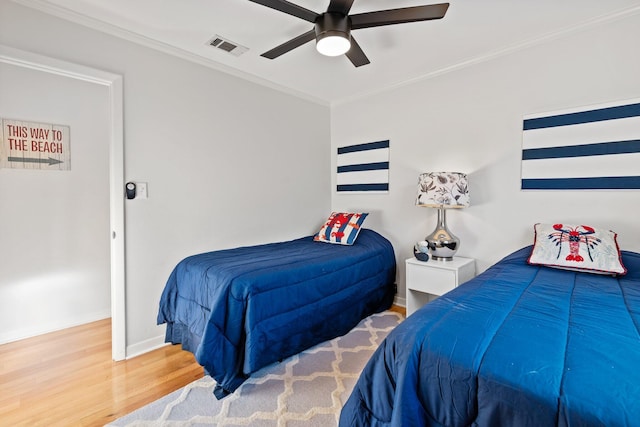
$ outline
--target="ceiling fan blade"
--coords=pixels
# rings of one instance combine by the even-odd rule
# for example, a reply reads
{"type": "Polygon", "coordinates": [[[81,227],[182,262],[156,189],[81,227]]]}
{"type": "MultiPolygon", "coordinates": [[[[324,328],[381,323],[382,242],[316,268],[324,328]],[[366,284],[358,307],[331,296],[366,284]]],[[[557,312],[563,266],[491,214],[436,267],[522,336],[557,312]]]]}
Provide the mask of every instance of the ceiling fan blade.
{"type": "Polygon", "coordinates": [[[371,63],[359,45],[352,36],[351,38],[351,46],[350,50],[345,54],[355,67],[359,67],[371,63]]]}
{"type": "Polygon", "coordinates": [[[274,59],[304,44],[310,41],[315,39],[316,35],[315,32],[315,28],[286,42],[260,55],[269,59],[274,59]]]}
{"type": "Polygon", "coordinates": [[[449,6],[449,3],[438,4],[385,10],[350,15],[352,25],[352,29],[357,29],[421,21],[439,19],[443,18],[449,6]]]}
{"type": "Polygon", "coordinates": [[[314,23],[317,18],[319,14],[307,9],[292,3],[285,0],[248,0],[253,2],[279,11],[300,18],[309,22],[314,23]]]}
{"type": "Polygon", "coordinates": [[[338,14],[348,15],[354,1],[355,0],[331,0],[327,12],[332,13],[340,13],[338,14]]]}

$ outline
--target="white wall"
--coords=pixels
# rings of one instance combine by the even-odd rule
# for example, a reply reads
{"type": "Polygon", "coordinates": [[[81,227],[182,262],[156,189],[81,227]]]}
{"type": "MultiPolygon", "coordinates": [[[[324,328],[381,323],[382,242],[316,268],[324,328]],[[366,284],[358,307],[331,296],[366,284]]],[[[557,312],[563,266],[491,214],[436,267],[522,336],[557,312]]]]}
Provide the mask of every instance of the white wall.
{"type": "Polygon", "coordinates": [[[616,230],[622,249],[640,251],[640,229],[637,219],[640,203],[640,191],[592,191],[520,192],[520,171],[523,115],[527,114],[636,98],[640,98],[640,59],[637,42],[640,38],[640,16],[636,15],[568,35],[515,53],[369,97],[334,106],[331,111],[332,165],[332,185],[335,189],[335,151],[337,146],[390,139],[390,192],[386,195],[347,195],[332,193],[332,210],[351,209],[373,212],[364,225],[378,230],[393,242],[399,265],[399,302],[405,299],[404,259],[411,257],[414,243],[423,238],[435,228],[436,210],[414,207],[418,174],[429,171],[461,171],[469,174],[472,206],[467,209],[449,212],[447,218],[451,231],[462,239],[459,255],[476,258],[479,272],[514,250],[532,243],[532,225],[537,222],[587,223],[616,230]]]}
{"type": "Polygon", "coordinates": [[[110,317],[109,242],[109,198],[107,88],[58,75],[0,62],[0,117],[11,119],[69,125],[70,131],[71,171],[0,168],[0,263],[1,267],[0,282],[0,343],[96,320],[110,317]]]}
{"type": "MultiPolygon", "coordinates": [[[[532,224],[539,221],[587,222],[617,230],[622,249],[640,250],[636,213],[640,205],[639,192],[520,192],[521,119],[525,114],[640,97],[640,59],[635,41],[640,37],[640,16],[630,17],[584,30],[528,49],[367,98],[328,107],[297,98],[7,2],[0,2],[0,43],[9,46],[124,75],[125,88],[125,180],[149,182],[149,200],[126,201],[127,342],[129,355],[161,343],[163,328],[155,325],[158,299],[170,270],[183,257],[198,252],[290,238],[314,232],[331,208],[371,211],[365,225],[386,235],[394,244],[399,265],[399,302],[404,299],[404,259],[410,257],[413,244],[434,229],[436,212],[413,206],[418,173],[433,170],[459,170],[470,174],[472,207],[448,214],[450,228],[463,239],[459,254],[476,258],[480,271],[510,252],[532,242],[532,224]],[[339,195],[335,193],[335,149],[342,145],[383,140],[391,139],[390,193],[386,195],[339,195]]],[[[30,272],[47,284],[54,280],[55,270],[30,272]]],[[[2,268],[17,261],[15,251],[3,249],[2,268]]],[[[4,277],[0,285],[0,292],[24,282],[4,277]]],[[[20,309],[3,301],[10,317],[20,315],[20,309]]],[[[77,235],[62,236],[60,241],[69,246],[77,235]]],[[[27,105],[24,117],[38,112],[27,105]]]]}
{"type": "Polygon", "coordinates": [[[0,2],[0,43],[13,47],[119,74],[124,75],[125,180],[149,182],[149,199],[126,201],[127,354],[131,355],[162,343],[164,328],[155,325],[159,297],[171,270],[183,257],[204,251],[287,239],[313,234],[327,216],[330,206],[329,108],[271,89],[153,50],[7,2],[0,2]]]}

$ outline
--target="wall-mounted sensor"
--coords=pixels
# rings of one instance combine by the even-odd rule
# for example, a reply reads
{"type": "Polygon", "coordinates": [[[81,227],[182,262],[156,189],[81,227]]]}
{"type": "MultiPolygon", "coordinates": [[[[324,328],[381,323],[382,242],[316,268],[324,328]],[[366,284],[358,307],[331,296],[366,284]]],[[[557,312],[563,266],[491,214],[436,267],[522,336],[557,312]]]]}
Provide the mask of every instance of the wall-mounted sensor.
{"type": "Polygon", "coordinates": [[[134,199],[136,196],[136,184],[133,182],[128,182],[125,187],[126,191],[126,198],[129,199],[134,199]]]}

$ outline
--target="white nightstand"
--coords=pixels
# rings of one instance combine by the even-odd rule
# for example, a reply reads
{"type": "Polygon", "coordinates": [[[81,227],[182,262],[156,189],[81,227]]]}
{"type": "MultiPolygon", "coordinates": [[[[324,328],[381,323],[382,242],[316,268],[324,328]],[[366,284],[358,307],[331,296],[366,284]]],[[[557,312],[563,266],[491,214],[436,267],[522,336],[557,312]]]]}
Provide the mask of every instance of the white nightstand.
{"type": "Polygon", "coordinates": [[[440,261],[431,259],[425,263],[414,258],[410,258],[405,261],[406,269],[406,313],[407,317],[425,304],[439,296],[444,294],[450,291],[459,285],[469,280],[475,276],[475,260],[470,258],[455,257],[450,261],[440,261]]]}

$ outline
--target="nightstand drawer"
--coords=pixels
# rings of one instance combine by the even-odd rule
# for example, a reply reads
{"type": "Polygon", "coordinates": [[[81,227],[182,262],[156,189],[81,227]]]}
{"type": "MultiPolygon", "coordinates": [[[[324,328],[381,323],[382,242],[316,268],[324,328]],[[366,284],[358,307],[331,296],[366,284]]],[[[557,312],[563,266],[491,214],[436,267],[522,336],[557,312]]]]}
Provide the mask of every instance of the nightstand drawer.
{"type": "Polygon", "coordinates": [[[411,290],[415,290],[438,296],[448,292],[456,287],[456,272],[449,270],[425,269],[421,269],[409,269],[407,272],[407,281],[411,290]]]}

